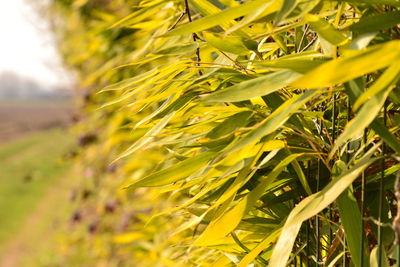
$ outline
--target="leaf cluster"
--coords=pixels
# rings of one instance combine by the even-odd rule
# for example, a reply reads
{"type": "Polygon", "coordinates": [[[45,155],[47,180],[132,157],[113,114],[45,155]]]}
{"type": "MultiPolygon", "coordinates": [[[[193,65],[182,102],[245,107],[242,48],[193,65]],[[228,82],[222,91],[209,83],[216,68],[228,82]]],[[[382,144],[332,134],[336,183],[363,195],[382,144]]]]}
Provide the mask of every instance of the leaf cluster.
{"type": "Polygon", "coordinates": [[[74,242],[79,245],[72,254],[84,248],[91,253],[80,261],[88,263],[110,262],[119,266],[129,266],[132,257],[139,266],[249,265],[274,267],[321,262],[326,266],[343,266],[350,262],[356,266],[389,266],[395,259],[394,233],[388,225],[396,215],[396,201],[392,188],[400,163],[400,93],[398,81],[400,72],[400,2],[396,0],[256,0],[250,1],[218,0],[68,1],[54,0],[54,15],[62,17],[57,28],[66,63],[79,74],[83,121],[77,127],[78,131],[96,133],[99,137],[97,142],[83,148],[80,164],[88,176],[82,187],[92,192],[90,199],[79,199],[80,209],[97,223],[92,232],[77,230],[74,242]],[[118,207],[105,209],[111,202],[118,207]]]}

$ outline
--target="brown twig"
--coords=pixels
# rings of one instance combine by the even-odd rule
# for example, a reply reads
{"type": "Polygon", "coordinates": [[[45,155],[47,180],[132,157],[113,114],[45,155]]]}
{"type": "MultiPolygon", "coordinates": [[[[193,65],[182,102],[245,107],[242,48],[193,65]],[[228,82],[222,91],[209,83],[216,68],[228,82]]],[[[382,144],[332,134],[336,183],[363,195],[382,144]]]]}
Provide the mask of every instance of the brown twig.
{"type": "Polygon", "coordinates": [[[312,45],[313,45],[316,40],[318,39],[316,35],[301,51],[299,52],[304,52],[306,50],[312,45]]]}
{"type": "MultiPolygon", "coordinates": [[[[187,15],[189,22],[192,22],[192,19],[190,11],[189,6],[188,0],[184,0],[185,7],[184,12],[187,15]]],[[[196,66],[200,66],[200,60],[201,62],[200,53],[200,48],[197,48],[196,51],[197,62],[196,66]]],[[[192,33],[193,42],[194,41],[201,40],[201,39],[196,33],[192,33]]],[[[202,72],[200,69],[198,72],[200,76],[202,76],[202,72]]]]}
{"type": "Polygon", "coordinates": [[[173,25],[167,30],[168,32],[173,30],[182,19],[186,13],[186,8],[180,15],[173,25]]]}

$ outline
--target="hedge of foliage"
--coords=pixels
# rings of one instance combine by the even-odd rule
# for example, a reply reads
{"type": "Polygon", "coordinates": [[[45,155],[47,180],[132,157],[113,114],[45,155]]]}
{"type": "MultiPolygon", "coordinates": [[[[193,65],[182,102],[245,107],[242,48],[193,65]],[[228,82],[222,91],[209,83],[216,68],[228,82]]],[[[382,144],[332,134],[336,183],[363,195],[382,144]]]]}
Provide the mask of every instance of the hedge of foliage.
{"type": "Polygon", "coordinates": [[[80,79],[79,90],[82,96],[82,117],[77,127],[81,148],[79,160],[84,177],[76,196],[77,208],[72,217],[73,226],[62,250],[65,261],[78,266],[244,266],[313,266],[317,263],[326,266],[388,266],[396,262],[395,234],[390,226],[397,213],[396,193],[393,189],[396,174],[400,168],[400,93],[398,82],[400,71],[400,0],[254,0],[250,1],[218,0],[54,0],[52,4],[54,24],[67,65],[75,70],[80,79]]]}

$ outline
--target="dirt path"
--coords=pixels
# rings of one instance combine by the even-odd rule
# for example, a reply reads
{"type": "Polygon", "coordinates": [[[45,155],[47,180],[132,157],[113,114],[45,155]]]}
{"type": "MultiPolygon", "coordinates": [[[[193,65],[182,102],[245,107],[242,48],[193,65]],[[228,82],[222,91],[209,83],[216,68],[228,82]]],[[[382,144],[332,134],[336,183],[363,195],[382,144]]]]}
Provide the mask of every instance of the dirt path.
{"type": "Polygon", "coordinates": [[[37,102],[25,102],[21,101],[21,102],[8,103],[0,102],[0,143],[6,143],[19,138],[26,136],[35,132],[41,131],[57,127],[67,127],[71,124],[72,110],[72,104],[67,102],[54,103],[49,101],[37,102]]]}
{"type": "Polygon", "coordinates": [[[35,208],[24,222],[22,226],[12,239],[3,246],[0,255],[0,267],[17,267],[24,266],[28,260],[34,267],[36,264],[30,260],[38,260],[40,255],[37,255],[44,249],[55,242],[55,235],[56,231],[62,223],[69,205],[68,200],[72,179],[68,179],[73,171],[69,171],[65,174],[53,184],[39,202],[35,208]]]}

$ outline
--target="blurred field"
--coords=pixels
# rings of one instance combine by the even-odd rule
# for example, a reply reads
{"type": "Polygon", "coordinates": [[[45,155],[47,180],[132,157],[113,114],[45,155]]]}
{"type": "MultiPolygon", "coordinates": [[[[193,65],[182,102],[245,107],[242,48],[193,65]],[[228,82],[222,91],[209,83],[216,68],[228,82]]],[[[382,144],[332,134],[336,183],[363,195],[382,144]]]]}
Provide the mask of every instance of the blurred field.
{"type": "MultiPolygon", "coordinates": [[[[69,180],[65,175],[70,167],[69,163],[64,161],[62,156],[73,147],[73,140],[66,130],[60,129],[54,129],[45,131],[41,131],[0,146],[0,266],[22,266],[16,260],[23,261],[22,254],[50,240],[51,227],[55,227],[54,222],[57,213],[65,209],[61,206],[66,202],[65,195],[69,189],[62,185],[69,180]],[[63,194],[65,198],[59,200],[63,194]]],[[[46,124],[44,118],[43,123],[33,124],[32,129],[38,130],[46,124]]],[[[46,112],[43,108],[41,112],[46,112]]],[[[32,262],[29,266],[34,266],[32,262]]]]}
{"type": "Polygon", "coordinates": [[[13,101],[5,102],[4,100],[0,102],[0,143],[2,143],[25,136],[33,132],[50,129],[56,127],[65,127],[71,123],[71,119],[72,109],[70,103],[58,101],[41,101],[31,102],[13,101]]]}

